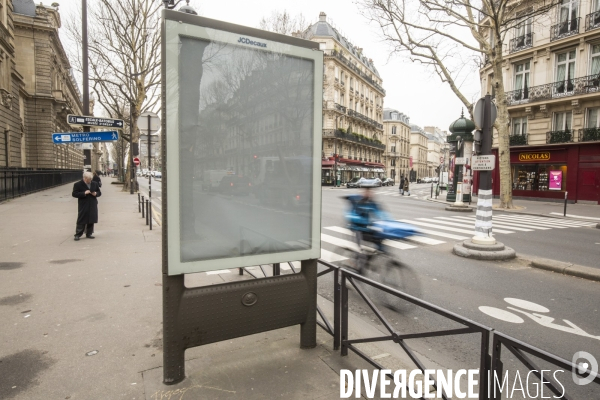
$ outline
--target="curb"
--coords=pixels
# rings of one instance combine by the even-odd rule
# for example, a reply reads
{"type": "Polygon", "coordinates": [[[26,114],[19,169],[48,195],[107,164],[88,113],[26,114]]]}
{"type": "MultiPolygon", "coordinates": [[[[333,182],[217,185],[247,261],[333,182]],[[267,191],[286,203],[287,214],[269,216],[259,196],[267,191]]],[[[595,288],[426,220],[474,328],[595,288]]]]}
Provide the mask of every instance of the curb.
{"type": "Polygon", "coordinates": [[[549,259],[539,258],[534,258],[520,257],[529,262],[530,266],[536,268],[571,276],[600,282],[600,269],[564,262],[549,259]]]}

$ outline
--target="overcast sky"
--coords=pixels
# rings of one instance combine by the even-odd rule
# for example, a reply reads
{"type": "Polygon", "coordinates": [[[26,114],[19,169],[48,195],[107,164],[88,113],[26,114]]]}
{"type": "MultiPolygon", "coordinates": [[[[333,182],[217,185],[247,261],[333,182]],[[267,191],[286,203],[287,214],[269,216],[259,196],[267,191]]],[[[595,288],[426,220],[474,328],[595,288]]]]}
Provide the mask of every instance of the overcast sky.
{"type": "MultiPolygon", "coordinates": [[[[191,0],[190,5],[203,16],[257,28],[260,20],[264,16],[268,17],[273,10],[286,10],[293,15],[302,13],[310,23],[316,22],[321,11],[327,14],[328,21],[350,40],[355,46],[362,47],[366,56],[372,58],[383,80],[383,86],[387,93],[383,103],[385,107],[394,108],[408,115],[412,123],[422,126],[436,126],[447,131],[449,124],[460,116],[462,104],[451,91],[448,85],[440,82],[439,78],[418,64],[413,63],[401,56],[390,56],[389,47],[382,41],[377,28],[364,17],[352,0],[304,0],[300,1],[282,0],[223,0],[219,1],[199,0],[191,0]]],[[[474,101],[480,97],[478,79],[478,74],[473,74],[473,78],[464,84],[463,93],[474,101]]],[[[64,21],[66,16],[81,6],[81,0],[58,0],[64,21]]],[[[43,0],[48,5],[54,1],[43,0]]],[[[61,39],[67,36],[61,31],[61,39]]]]}

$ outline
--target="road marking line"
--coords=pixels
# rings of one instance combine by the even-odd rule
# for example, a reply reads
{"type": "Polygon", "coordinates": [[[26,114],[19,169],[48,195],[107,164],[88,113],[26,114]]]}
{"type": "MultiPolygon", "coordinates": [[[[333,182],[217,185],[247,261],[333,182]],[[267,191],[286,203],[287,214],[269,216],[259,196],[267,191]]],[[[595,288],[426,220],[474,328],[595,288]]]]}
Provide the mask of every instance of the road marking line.
{"type": "MultiPolygon", "coordinates": [[[[416,219],[428,222],[432,222],[446,225],[455,226],[463,228],[471,228],[475,229],[475,227],[470,225],[453,222],[451,222],[440,220],[442,218],[447,218],[445,217],[436,217],[435,219],[425,218],[418,218],[416,219]]],[[[503,230],[499,229],[494,229],[495,234],[496,233],[506,233],[504,234],[514,233],[514,231],[503,230]]]]}
{"type": "MultiPolygon", "coordinates": [[[[493,223],[494,227],[497,224],[502,224],[507,225],[503,227],[505,227],[514,229],[521,230],[521,229],[514,228],[513,226],[508,224],[513,224],[512,222],[495,219],[495,217],[492,218],[493,223]]],[[[521,224],[523,223],[519,223],[519,227],[525,228],[529,228],[532,230],[550,230],[553,228],[536,226],[521,224]]],[[[476,221],[476,218],[470,217],[465,217],[457,216],[454,218],[458,218],[467,220],[472,221],[476,221]]]]}
{"type": "MultiPolygon", "coordinates": [[[[476,220],[477,219],[473,218],[456,216],[454,217],[435,217],[437,218],[449,220],[454,221],[468,222],[473,223],[473,227],[476,220]]],[[[516,227],[512,225],[503,225],[500,223],[495,222],[497,221],[493,221],[493,226],[496,227],[502,228],[506,228],[518,231],[523,231],[530,232],[534,230],[532,229],[523,228],[519,227],[516,227]]]]}
{"type": "MultiPolygon", "coordinates": [[[[435,245],[440,244],[445,242],[434,239],[419,236],[413,235],[415,236],[410,236],[401,240],[407,240],[430,245],[435,245]]],[[[324,229],[332,230],[333,231],[344,234],[354,236],[354,232],[346,228],[335,226],[325,227],[324,229]]],[[[395,240],[392,242],[396,242],[395,240]]]]}
{"type": "MultiPolygon", "coordinates": [[[[583,216],[576,215],[570,214],[566,214],[567,217],[575,218],[586,219],[597,221],[600,221],[600,218],[583,216]]],[[[561,213],[551,212],[550,214],[554,215],[558,215],[563,216],[563,214],[561,213]]]]}
{"type": "MultiPolygon", "coordinates": [[[[449,233],[430,230],[419,228],[418,229],[420,233],[425,233],[431,235],[443,237],[456,240],[465,240],[469,238],[467,237],[458,235],[454,235],[449,233]]],[[[397,221],[404,222],[406,221],[399,220],[397,221]]]]}
{"type": "MultiPolygon", "coordinates": [[[[549,222],[542,220],[529,220],[529,219],[525,221],[529,223],[539,224],[540,226],[553,227],[551,228],[564,229],[574,227],[579,227],[582,225],[571,225],[556,223],[549,222]]],[[[500,216],[496,218],[506,221],[517,222],[521,221],[520,220],[520,219],[508,216],[500,216]]]]}
{"type": "Polygon", "coordinates": [[[533,221],[551,224],[557,225],[572,226],[579,226],[592,225],[596,223],[585,221],[581,221],[558,219],[554,218],[542,217],[525,216],[507,215],[500,215],[503,217],[513,219],[521,219],[525,221],[533,221]]]}
{"type": "Polygon", "coordinates": [[[476,234],[474,230],[468,230],[455,228],[447,226],[441,226],[436,224],[426,223],[421,221],[407,220],[398,220],[401,222],[428,227],[433,228],[444,230],[447,230],[452,232],[468,234],[472,236],[476,234]]]}

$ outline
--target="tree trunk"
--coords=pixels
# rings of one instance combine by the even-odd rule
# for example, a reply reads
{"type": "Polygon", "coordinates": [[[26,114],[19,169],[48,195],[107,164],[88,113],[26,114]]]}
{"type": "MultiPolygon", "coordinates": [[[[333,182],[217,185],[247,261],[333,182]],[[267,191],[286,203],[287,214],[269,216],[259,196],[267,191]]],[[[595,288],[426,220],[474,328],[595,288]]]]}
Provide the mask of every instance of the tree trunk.
{"type": "Polygon", "coordinates": [[[500,55],[494,62],[494,78],[492,84],[495,85],[496,101],[496,105],[498,113],[497,119],[494,125],[498,133],[498,146],[499,168],[500,190],[500,208],[509,209],[514,208],[512,198],[512,186],[510,156],[509,133],[509,122],[506,99],[502,75],[502,65],[503,61],[500,55]]]}

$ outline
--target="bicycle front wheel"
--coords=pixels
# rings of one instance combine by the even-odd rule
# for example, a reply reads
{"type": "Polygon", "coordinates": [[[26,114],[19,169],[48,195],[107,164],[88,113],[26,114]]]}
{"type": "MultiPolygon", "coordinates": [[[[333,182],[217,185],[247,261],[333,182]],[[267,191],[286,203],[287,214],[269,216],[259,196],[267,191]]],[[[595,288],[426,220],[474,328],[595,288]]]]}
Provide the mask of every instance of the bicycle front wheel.
{"type": "MultiPolygon", "coordinates": [[[[403,293],[416,297],[420,297],[421,293],[421,288],[418,277],[414,269],[406,265],[390,258],[385,265],[385,271],[382,271],[382,283],[403,293]]],[[[400,312],[406,312],[416,308],[414,304],[406,300],[391,294],[386,294],[384,299],[387,307],[400,312]]]]}

